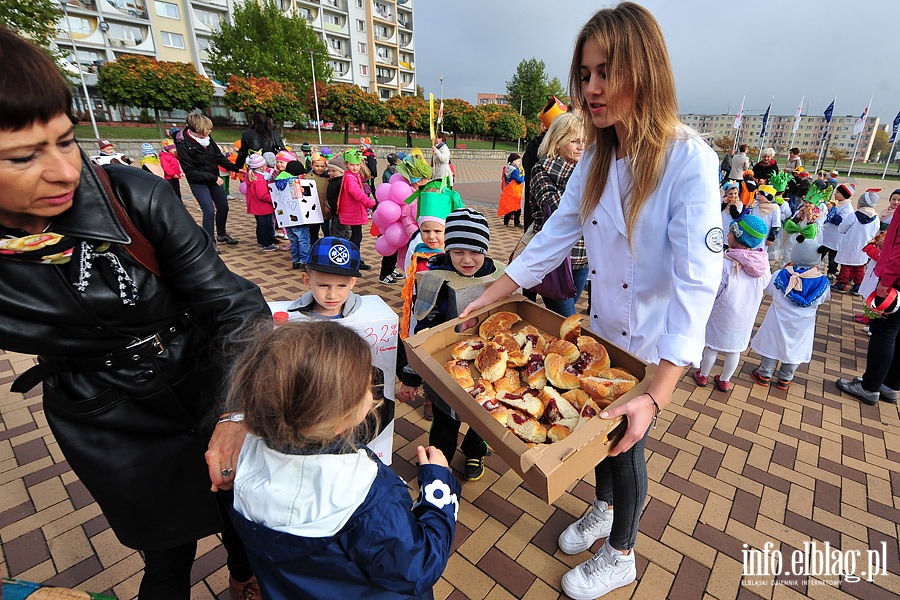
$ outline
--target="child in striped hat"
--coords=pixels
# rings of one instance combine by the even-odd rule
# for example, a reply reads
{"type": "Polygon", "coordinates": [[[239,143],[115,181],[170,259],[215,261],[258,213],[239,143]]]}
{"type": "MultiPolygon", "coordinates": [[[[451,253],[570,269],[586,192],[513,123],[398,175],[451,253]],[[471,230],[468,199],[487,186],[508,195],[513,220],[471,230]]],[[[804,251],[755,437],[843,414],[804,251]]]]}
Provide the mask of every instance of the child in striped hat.
{"type": "MultiPolygon", "coordinates": [[[[464,279],[484,277],[493,280],[504,272],[486,255],[491,237],[486,218],[478,212],[468,208],[460,208],[446,216],[444,238],[445,253],[436,255],[428,261],[428,270],[418,284],[419,294],[416,303],[416,314],[421,317],[416,326],[416,332],[438,325],[458,316],[449,312],[447,284],[464,279]]],[[[433,421],[429,434],[429,443],[443,452],[449,463],[455,454],[461,422],[457,414],[429,387],[425,385],[424,396],[433,406],[433,421]]],[[[487,453],[487,443],[470,427],[460,447],[466,457],[464,472],[467,481],[479,480],[484,474],[484,458],[487,453]]],[[[405,361],[405,356],[398,358],[398,375],[403,383],[396,399],[402,402],[414,398],[418,387],[422,383],[420,377],[400,363],[405,361]]]]}
{"type": "Polygon", "coordinates": [[[142,156],[140,160],[140,167],[144,170],[154,174],[161,178],[165,178],[165,173],[160,163],[160,158],[158,157],[152,144],[148,143],[142,143],[140,147],[142,156]]]}

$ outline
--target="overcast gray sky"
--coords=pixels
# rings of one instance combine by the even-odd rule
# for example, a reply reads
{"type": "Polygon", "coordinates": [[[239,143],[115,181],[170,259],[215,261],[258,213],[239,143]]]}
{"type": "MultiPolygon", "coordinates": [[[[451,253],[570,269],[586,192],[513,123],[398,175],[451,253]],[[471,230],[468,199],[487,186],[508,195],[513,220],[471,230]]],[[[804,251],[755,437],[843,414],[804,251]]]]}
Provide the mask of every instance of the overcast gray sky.
{"type": "MultiPolygon", "coordinates": [[[[745,114],[762,114],[774,94],[773,114],[793,115],[805,94],[804,114],[820,115],[836,95],[835,115],[860,115],[873,95],[870,116],[880,116],[882,122],[892,122],[900,108],[900,4],[895,0],[640,0],[659,21],[665,35],[676,79],[681,113],[735,113],[746,94],[745,114]]],[[[439,98],[439,77],[444,76],[444,98],[458,97],[475,105],[477,93],[505,93],[505,85],[521,60],[535,57],[545,62],[548,74],[566,83],[575,34],[594,11],[615,2],[570,0],[416,0],[414,13],[417,83],[439,98]]]]}

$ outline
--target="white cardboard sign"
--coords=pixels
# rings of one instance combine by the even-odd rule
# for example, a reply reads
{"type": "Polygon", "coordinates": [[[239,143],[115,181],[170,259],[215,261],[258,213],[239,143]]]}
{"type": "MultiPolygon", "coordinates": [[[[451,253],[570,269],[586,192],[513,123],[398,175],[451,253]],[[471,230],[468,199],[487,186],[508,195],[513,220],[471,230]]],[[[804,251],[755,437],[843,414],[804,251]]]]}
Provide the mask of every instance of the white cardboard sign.
{"type": "Polygon", "coordinates": [[[276,225],[281,228],[304,225],[321,224],[324,220],[315,181],[292,177],[268,183],[275,211],[276,225]]]}

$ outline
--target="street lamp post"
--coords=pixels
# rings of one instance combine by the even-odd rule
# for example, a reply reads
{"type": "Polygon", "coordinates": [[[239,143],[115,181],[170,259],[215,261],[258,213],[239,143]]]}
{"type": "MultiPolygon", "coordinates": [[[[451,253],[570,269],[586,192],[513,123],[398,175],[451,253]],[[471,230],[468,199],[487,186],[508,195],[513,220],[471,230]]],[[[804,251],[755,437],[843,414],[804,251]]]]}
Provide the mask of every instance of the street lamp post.
{"type": "MultiPolygon", "coordinates": [[[[520,96],[520,116],[524,115],[523,114],[523,96],[520,96]]],[[[517,153],[519,152],[520,148],[520,139],[521,138],[517,139],[517,153]]]]}
{"type": "Polygon", "coordinates": [[[94,114],[92,105],[83,71],[80,66],[80,62],[77,55],[77,50],[68,18],[67,4],[65,0],[61,0],[60,4],[64,13],[64,17],[66,22],[66,28],[71,45],[72,43],[73,54],[75,58],[75,63],[79,73],[82,85],[86,103],[96,140],[99,141],[100,137],[94,114]]]}
{"type": "Polygon", "coordinates": [[[443,131],[443,116],[442,112],[443,104],[443,86],[444,76],[439,76],[440,88],[440,104],[438,120],[438,124],[439,128],[438,131],[443,131]]]}
{"type": "Polygon", "coordinates": [[[316,115],[316,119],[318,136],[318,143],[320,147],[322,145],[321,126],[321,121],[319,115],[319,109],[317,91],[315,72],[314,55],[314,50],[310,50],[311,65],[312,69],[312,74],[314,95],[316,115]]]}

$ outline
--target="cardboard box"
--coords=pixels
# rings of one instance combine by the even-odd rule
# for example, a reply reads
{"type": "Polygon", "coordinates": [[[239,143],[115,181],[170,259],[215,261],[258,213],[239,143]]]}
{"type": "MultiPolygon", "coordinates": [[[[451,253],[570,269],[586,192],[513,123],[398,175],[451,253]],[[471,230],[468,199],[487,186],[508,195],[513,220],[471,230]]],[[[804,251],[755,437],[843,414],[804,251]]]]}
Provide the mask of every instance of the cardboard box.
{"type": "Polygon", "coordinates": [[[281,228],[294,226],[320,224],[324,222],[323,214],[320,206],[315,181],[292,177],[268,183],[269,188],[275,210],[275,216],[277,227],[281,228]]]}
{"type": "MultiPolygon", "coordinates": [[[[442,367],[451,358],[450,351],[455,343],[477,333],[477,327],[491,314],[502,311],[512,312],[544,332],[558,337],[563,317],[527,300],[523,296],[515,295],[472,313],[466,320],[467,325],[477,318],[477,325],[463,333],[455,332],[462,321],[455,319],[407,338],[407,358],[418,374],[472,427],[488,442],[491,447],[526,483],[531,491],[548,503],[552,503],[574,482],[580,479],[608,454],[609,449],[624,431],[624,419],[606,420],[594,417],[563,441],[531,447],[498,422],[467,393],[442,367]]],[[[648,389],[655,367],[599,337],[583,325],[583,335],[590,335],[602,341],[609,352],[612,366],[624,368],[640,380],[637,385],[613,404],[618,405],[648,389]]]]}
{"type": "MultiPolygon", "coordinates": [[[[392,461],[392,445],[394,428],[396,369],[398,335],[399,331],[398,317],[388,305],[378,296],[361,296],[361,305],[354,313],[338,321],[341,324],[357,331],[369,344],[372,355],[372,364],[384,374],[384,402],[379,410],[380,426],[378,436],[367,446],[388,466],[392,461]]],[[[275,301],[267,303],[273,313],[286,310],[292,301],[275,301]]],[[[289,312],[289,321],[303,321],[308,319],[301,312],[289,312]]]]}
{"type": "Polygon", "coordinates": [[[425,277],[445,276],[446,280],[444,286],[447,290],[447,298],[448,304],[447,315],[454,317],[460,314],[465,307],[477,298],[495,281],[504,273],[506,265],[495,261],[496,270],[494,274],[482,277],[464,277],[454,272],[446,271],[424,271],[416,273],[417,284],[425,277]]]}

